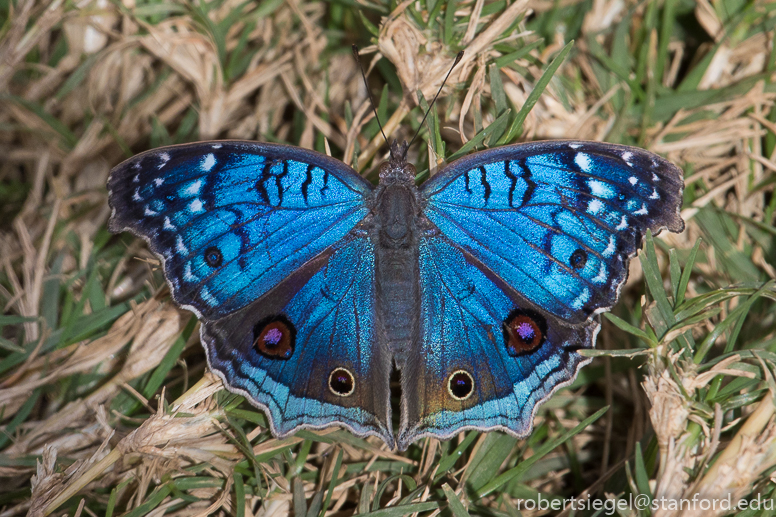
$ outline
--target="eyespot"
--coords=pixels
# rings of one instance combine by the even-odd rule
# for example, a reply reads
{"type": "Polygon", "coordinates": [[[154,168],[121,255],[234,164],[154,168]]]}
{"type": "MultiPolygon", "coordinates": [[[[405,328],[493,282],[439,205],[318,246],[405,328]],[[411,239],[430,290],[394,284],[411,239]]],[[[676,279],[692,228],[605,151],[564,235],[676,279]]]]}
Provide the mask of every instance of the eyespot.
{"type": "Polygon", "coordinates": [[[474,390],[474,379],[469,373],[464,370],[457,370],[450,375],[448,382],[448,391],[453,398],[460,401],[464,401],[470,397],[474,390]]]}
{"type": "Polygon", "coordinates": [[[353,374],[347,369],[340,367],[332,371],[329,377],[329,389],[335,396],[346,397],[352,394],[355,388],[355,383],[353,374]]]}
{"type": "Polygon", "coordinates": [[[576,249],[572,254],[569,260],[570,265],[575,269],[579,270],[583,268],[587,261],[587,252],[581,249],[576,249]]]}
{"type": "Polygon", "coordinates": [[[223,261],[223,257],[219,249],[215,246],[211,246],[205,250],[204,258],[206,263],[210,266],[215,268],[220,266],[223,261]]]}
{"type": "Polygon", "coordinates": [[[254,328],[254,347],[257,352],[271,359],[278,359],[287,360],[293,356],[296,332],[292,324],[283,315],[278,315],[261,321],[254,328]]]}
{"type": "Polygon", "coordinates": [[[536,350],[543,342],[547,333],[546,324],[546,320],[539,314],[518,309],[511,314],[504,323],[504,339],[508,354],[513,357],[536,350]]]}

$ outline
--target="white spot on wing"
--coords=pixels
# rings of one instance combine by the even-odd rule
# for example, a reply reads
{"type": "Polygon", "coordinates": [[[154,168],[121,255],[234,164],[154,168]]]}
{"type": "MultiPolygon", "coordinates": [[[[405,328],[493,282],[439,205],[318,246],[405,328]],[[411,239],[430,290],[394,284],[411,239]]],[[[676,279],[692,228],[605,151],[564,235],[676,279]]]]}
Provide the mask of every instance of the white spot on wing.
{"type": "Polygon", "coordinates": [[[159,157],[161,161],[160,165],[158,165],[158,169],[162,169],[170,159],[170,155],[168,153],[164,152],[159,155],[159,157]]]}
{"type": "Polygon", "coordinates": [[[188,186],[184,192],[184,195],[190,195],[188,196],[198,195],[202,184],[201,180],[197,180],[188,186]]]}
{"type": "Polygon", "coordinates": [[[218,143],[217,144],[213,144],[212,147],[214,149],[220,149],[222,146],[222,144],[218,143]]]}
{"type": "Polygon", "coordinates": [[[577,143],[572,143],[568,145],[570,146],[569,147],[573,149],[577,149],[581,147],[582,147],[582,145],[577,143]]]}
{"type": "Polygon", "coordinates": [[[176,230],[176,226],[172,225],[170,220],[169,217],[165,217],[164,220],[163,228],[167,230],[176,230]]]}
{"type": "Polygon", "coordinates": [[[573,308],[578,310],[582,308],[586,302],[590,299],[590,290],[586,287],[583,291],[571,304],[573,308]]]}
{"type": "Polygon", "coordinates": [[[142,199],[140,195],[139,194],[139,189],[135,189],[132,200],[133,199],[135,201],[142,201],[142,199]]]}
{"type": "Polygon", "coordinates": [[[583,153],[576,153],[574,161],[579,166],[581,170],[585,172],[589,172],[592,166],[592,162],[590,158],[587,154],[583,153]]]}
{"type": "Polygon", "coordinates": [[[603,207],[603,205],[601,201],[597,199],[594,199],[588,203],[587,212],[593,215],[595,215],[600,212],[603,207]]]}
{"type": "Polygon", "coordinates": [[[144,215],[149,216],[153,216],[158,215],[158,212],[156,212],[150,209],[148,205],[145,206],[144,215]]]}
{"type": "Polygon", "coordinates": [[[609,242],[607,248],[603,251],[602,255],[607,258],[612,256],[616,249],[616,240],[614,235],[610,235],[609,242]]]}
{"type": "Polygon", "coordinates": [[[652,175],[652,179],[655,183],[656,182],[660,181],[660,179],[653,171],[652,175]]]}
{"type": "Polygon", "coordinates": [[[216,159],[212,153],[207,155],[201,165],[201,169],[204,171],[210,171],[216,163],[216,159]]]}
{"type": "Polygon", "coordinates": [[[620,223],[615,229],[619,231],[627,229],[629,225],[628,226],[627,217],[623,215],[620,223]]]}
{"type": "Polygon", "coordinates": [[[210,305],[213,306],[217,305],[217,301],[209,292],[209,291],[206,286],[202,286],[200,290],[200,294],[203,300],[210,305]]]}
{"type": "Polygon", "coordinates": [[[156,178],[155,177],[154,182],[157,187],[161,186],[164,182],[164,178],[156,178]]]}
{"type": "Polygon", "coordinates": [[[197,281],[198,279],[197,277],[193,275],[191,270],[191,266],[189,262],[186,262],[184,268],[184,280],[191,282],[192,281],[197,281]]]}
{"type": "MultiPolygon", "coordinates": [[[[133,183],[139,183],[140,181],[139,174],[136,174],[133,178],[133,183]]],[[[139,168],[139,165],[140,164],[136,164],[138,167],[135,168],[139,168]]]]}
{"type": "Polygon", "coordinates": [[[642,206],[640,210],[634,212],[634,214],[639,215],[647,215],[648,213],[648,211],[645,204],[642,204],[642,206]]]}
{"type": "Polygon", "coordinates": [[[606,264],[603,262],[601,262],[598,275],[591,280],[596,283],[603,283],[606,281],[607,277],[606,264]]]}
{"type": "Polygon", "coordinates": [[[622,154],[622,158],[626,163],[629,167],[633,167],[633,164],[631,160],[633,156],[632,152],[627,151],[622,154]]]}
{"type": "Polygon", "coordinates": [[[183,242],[182,237],[179,235],[176,240],[176,250],[180,253],[184,254],[188,254],[189,252],[188,248],[187,248],[183,242]]]}
{"type": "Polygon", "coordinates": [[[191,212],[195,213],[204,211],[202,202],[198,199],[194,199],[190,204],[189,207],[191,211],[191,212]]]}
{"type": "Polygon", "coordinates": [[[636,177],[632,176],[628,179],[632,186],[633,184],[634,186],[638,183],[638,179],[636,177]]]}
{"type": "Polygon", "coordinates": [[[603,197],[607,198],[612,197],[613,194],[611,186],[599,180],[591,180],[587,183],[591,190],[592,195],[599,197],[603,197]]]}
{"type": "Polygon", "coordinates": [[[660,198],[659,194],[658,194],[656,189],[653,188],[653,193],[651,194],[650,199],[658,199],[660,198]]]}

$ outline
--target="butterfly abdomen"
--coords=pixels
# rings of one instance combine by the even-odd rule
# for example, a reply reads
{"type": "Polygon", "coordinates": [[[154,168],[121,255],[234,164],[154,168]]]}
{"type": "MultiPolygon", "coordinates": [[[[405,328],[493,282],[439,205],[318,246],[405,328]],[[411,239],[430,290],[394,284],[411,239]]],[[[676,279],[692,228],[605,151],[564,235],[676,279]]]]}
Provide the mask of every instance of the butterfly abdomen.
{"type": "Polygon", "coordinates": [[[406,350],[417,338],[419,306],[418,232],[417,223],[417,190],[413,184],[394,184],[379,188],[376,192],[375,223],[372,230],[372,237],[375,248],[377,311],[386,342],[392,351],[400,353],[406,350]]]}

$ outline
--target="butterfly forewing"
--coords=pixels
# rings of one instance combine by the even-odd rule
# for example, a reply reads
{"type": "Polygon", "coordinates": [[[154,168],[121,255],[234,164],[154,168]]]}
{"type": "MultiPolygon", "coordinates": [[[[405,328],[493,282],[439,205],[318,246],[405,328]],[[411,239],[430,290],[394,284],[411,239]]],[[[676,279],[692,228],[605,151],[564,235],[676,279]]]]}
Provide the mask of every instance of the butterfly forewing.
{"type": "Polygon", "coordinates": [[[209,142],[156,149],[136,156],[122,163],[112,171],[108,185],[113,213],[109,225],[113,232],[128,230],[146,239],[153,251],[163,259],[166,276],[175,301],[205,317],[217,318],[233,312],[260,297],[302,265],[348,234],[369,213],[364,201],[371,191],[371,186],[343,163],[315,152],[287,146],[246,142],[209,142]]]}
{"type": "Polygon", "coordinates": [[[647,228],[656,233],[665,228],[678,232],[684,227],[677,210],[681,203],[682,183],[681,170],[662,158],[637,148],[588,142],[566,142],[560,141],[501,147],[471,155],[454,163],[423,186],[420,191],[427,201],[425,214],[448,238],[471,254],[537,306],[571,323],[583,323],[593,315],[612,306],[627,275],[627,262],[640,246],[647,228]]]}

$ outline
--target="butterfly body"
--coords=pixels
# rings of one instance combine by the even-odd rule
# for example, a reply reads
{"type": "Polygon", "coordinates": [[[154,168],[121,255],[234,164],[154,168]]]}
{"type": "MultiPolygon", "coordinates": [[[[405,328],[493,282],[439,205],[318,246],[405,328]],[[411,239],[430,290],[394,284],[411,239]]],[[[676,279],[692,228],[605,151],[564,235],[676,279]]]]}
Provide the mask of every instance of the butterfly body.
{"type": "MultiPolygon", "coordinates": [[[[401,159],[393,159],[381,166],[380,183],[374,192],[374,218],[370,233],[376,252],[375,262],[376,270],[376,310],[380,340],[393,353],[395,362],[401,368],[406,351],[418,340],[419,287],[418,250],[419,233],[425,229],[427,222],[421,213],[419,193],[415,183],[415,168],[401,159]]],[[[406,148],[399,148],[394,141],[391,155],[401,157],[406,148]]]]}
{"type": "Polygon", "coordinates": [[[242,394],[268,414],[274,434],[282,438],[298,429],[342,425],[359,435],[374,435],[402,449],[424,435],[445,439],[465,429],[500,429],[522,437],[530,432],[535,409],[557,389],[571,382],[586,359],[577,352],[592,347],[600,325],[595,315],[615,304],[629,264],[647,229],[681,231],[682,171],[660,157],[636,148],[588,142],[543,142],[496,148],[460,159],[417,188],[414,167],[405,161],[406,147],[394,144],[374,187],[343,163],[312,151],[282,145],[224,141],[183,145],[147,151],[115,167],[109,180],[112,232],[128,230],[145,238],[162,261],[173,299],[202,319],[201,336],[210,366],[230,390],[242,394]],[[389,381],[393,368],[401,375],[401,414],[398,436],[392,427],[389,381]]]}

